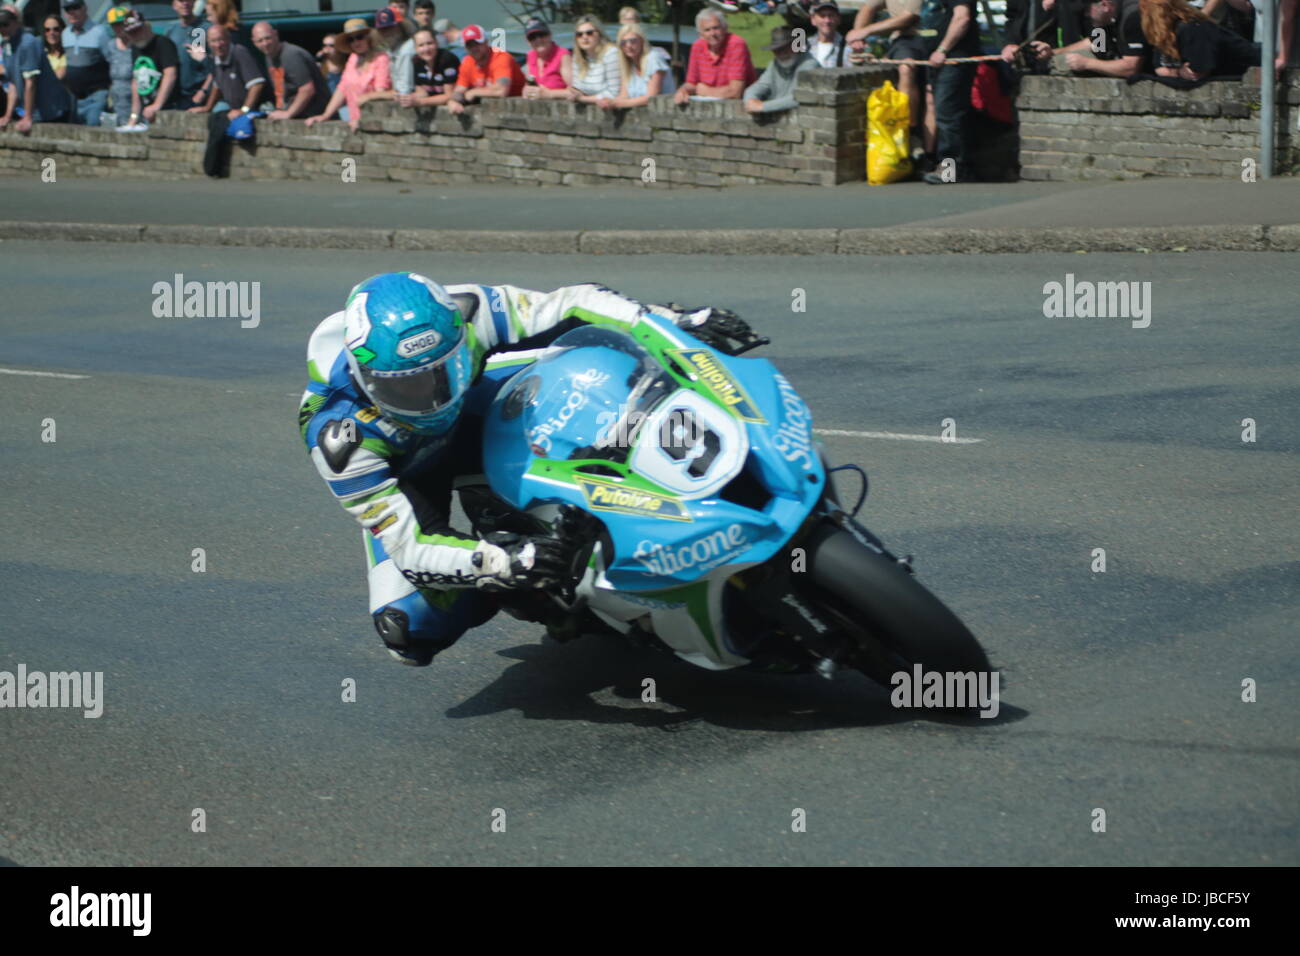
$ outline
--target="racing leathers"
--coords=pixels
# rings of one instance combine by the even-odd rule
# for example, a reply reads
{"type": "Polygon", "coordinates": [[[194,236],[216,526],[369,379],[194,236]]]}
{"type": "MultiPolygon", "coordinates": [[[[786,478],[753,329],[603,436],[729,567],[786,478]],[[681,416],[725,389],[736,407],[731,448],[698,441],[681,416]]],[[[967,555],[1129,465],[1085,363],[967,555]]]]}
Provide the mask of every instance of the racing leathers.
{"type": "Polygon", "coordinates": [[[344,349],[344,312],[328,316],[311,335],[308,350],[309,382],[299,410],[299,426],[315,466],[340,504],[362,525],[368,564],[369,608],[381,638],[394,658],[419,666],[493,615],[499,606],[486,590],[517,585],[511,574],[519,556],[497,545],[451,528],[451,492],[484,488],[480,438],[482,418],[502,382],[536,351],[570,329],[590,321],[628,328],[647,310],[674,321],[703,338],[709,332],[709,317],[716,314],[720,330],[736,317],[708,308],[686,313],[679,308],[644,305],[596,284],[569,286],[546,293],[509,286],[447,285],[465,322],[475,376],[456,425],[444,435],[429,437],[381,416],[350,373],[344,349]]]}

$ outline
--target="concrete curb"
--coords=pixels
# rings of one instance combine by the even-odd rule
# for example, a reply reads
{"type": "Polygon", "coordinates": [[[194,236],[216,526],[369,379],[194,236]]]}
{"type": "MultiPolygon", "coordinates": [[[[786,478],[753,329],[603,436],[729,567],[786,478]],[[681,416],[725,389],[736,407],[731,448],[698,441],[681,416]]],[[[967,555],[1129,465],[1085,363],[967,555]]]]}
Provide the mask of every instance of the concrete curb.
{"type": "MultiPolygon", "coordinates": [[[[883,228],[551,231],[538,230],[456,231],[453,242],[456,252],[613,255],[646,254],[734,255],[891,255],[1210,251],[1300,251],[1300,224],[1270,226],[1230,225],[1150,227],[954,228],[912,226],[883,228]]],[[[219,226],[85,223],[43,223],[0,220],[0,240],[31,241],[126,242],[265,248],[446,251],[449,237],[440,230],[219,226]]]]}

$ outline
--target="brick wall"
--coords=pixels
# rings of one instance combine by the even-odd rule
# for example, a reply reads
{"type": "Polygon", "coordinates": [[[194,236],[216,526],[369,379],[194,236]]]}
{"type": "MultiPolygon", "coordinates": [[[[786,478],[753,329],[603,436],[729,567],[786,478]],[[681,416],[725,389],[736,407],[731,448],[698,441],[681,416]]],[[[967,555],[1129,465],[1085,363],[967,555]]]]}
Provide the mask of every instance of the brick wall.
{"type": "MultiPolygon", "coordinates": [[[[258,121],[256,146],[231,149],[230,176],[243,179],[309,179],[342,176],[343,160],[354,159],[356,180],[412,182],[504,182],[566,185],[646,181],[652,167],[655,185],[713,186],[772,183],[834,184],[865,179],[865,100],[869,92],[897,74],[890,68],[816,71],[800,82],[798,110],[756,117],[744,112],[740,102],[697,102],[679,108],[663,97],[642,108],[608,113],[593,106],[556,101],[488,100],[457,117],[439,109],[401,109],[391,102],[366,105],[359,134],[336,122],[308,128],[302,121],[258,121]]],[[[207,127],[207,116],[169,112],[144,135],[57,124],[38,125],[30,137],[0,137],[0,170],[35,171],[46,157],[55,158],[59,176],[199,177],[207,127]]]]}
{"type": "MultiPolygon", "coordinates": [[[[1018,102],[1021,144],[1021,178],[1035,180],[1122,179],[1150,175],[1241,176],[1243,159],[1260,157],[1258,68],[1239,81],[1212,82],[1192,90],[1176,90],[1148,80],[1131,86],[1119,79],[1060,76],[1024,76],[1018,102]]],[[[1300,109],[1300,71],[1291,70],[1278,90],[1275,171],[1285,173],[1300,163],[1300,145],[1294,132],[1300,109]]]]}

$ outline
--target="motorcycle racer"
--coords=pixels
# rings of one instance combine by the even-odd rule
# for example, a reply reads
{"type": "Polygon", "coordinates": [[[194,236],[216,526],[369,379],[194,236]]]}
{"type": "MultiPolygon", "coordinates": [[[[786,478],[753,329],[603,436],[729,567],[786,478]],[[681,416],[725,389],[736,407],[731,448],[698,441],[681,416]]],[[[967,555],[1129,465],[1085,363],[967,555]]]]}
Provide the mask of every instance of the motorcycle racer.
{"type": "Polygon", "coordinates": [[[750,346],[764,343],[734,314],[720,309],[645,305],[594,283],[541,292],[510,286],[440,285],[417,273],[388,273],[369,278],[353,288],[343,309],[318,324],[307,345],[309,381],[299,409],[299,428],[315,466],[339,503],[362,525],[368,565],[369,607],[378,634],[394,660],[421,667],[471,629],[487,621],[500,607],[490,592],[549,588],[564,579],[571,557],[569,546],[555,536],[491,532],[482,538],[458,532],[450,524],[451,491],[457,490],[462,500],[485,491],[478,424],[501,383],[534,354],[571,329],[590,322],[629,329],[647,310],[668,319],[712,347],[732,352],[732,341],[750,346]]]}

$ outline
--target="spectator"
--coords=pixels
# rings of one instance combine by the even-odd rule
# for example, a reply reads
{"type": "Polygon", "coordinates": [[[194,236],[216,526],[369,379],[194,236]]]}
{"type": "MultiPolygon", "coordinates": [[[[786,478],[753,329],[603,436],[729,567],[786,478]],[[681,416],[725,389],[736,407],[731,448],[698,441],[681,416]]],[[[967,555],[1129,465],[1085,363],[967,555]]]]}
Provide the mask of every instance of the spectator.
{"type": "Polygon", "coordinates": [[[619,67],[620,55],[617,47],[604,35],[600,21],[593,16],[585,15],[575,20],[575,48],[573,54],[572,78],[565,97],[575,102],[594,103],[601,99],[611,99],[618,95],[620,78],[619,67]]]}
{"type": "Polygon", "coordinates": [[[189,108],[190,113],[208,112],[212,114],[209,121],[208,140],[203,163],[204,172],[210,177],[219,178],[226,145],[226,133],[232,113],[246,114],[256,109],[267,91],[265,77],[252,54],[245,47],[233,45],[227,28],[214,23],[208,28],[207,45],[212,61],[213,84],[205,104],[189,108]]]}
{"type": "Polygon", "coordinates": [[[76,109],[80,122],[89,126],[99,126],[106,105],[111,83],[109,66],[115,44],[110,30],[100,25],[90,23],[88,13],[84,0],[66,0],[63,7],[68,25],[61,38],[67,57],[67,72],[62,78],[67,89],[76,99],[76,109]]]}
{"type": "Polygon", "coordinates": [[[168,28],[166,35],[176,46],[180,57],[178,108],[187,108],[202,104],[206,99],[210,82],[210,65],[206,45],[207,27],[201,18],[194,14],[195,0],[172,0],[172,7],[179,19],[168,28]]]}
{"type": "Polygon", "coordinates": [[[20,20],[10,9],[0,10],[0,42],[5,48],[4,64],[10,85],[3,112],[0,116],[0,129],[13,125],[18,132],[28,134],[35,122],[68,122],[75,118],[75,101],[58,80],[46,57],[42,40],[24,30],[20,20]],[[24,112],[21,118],[13,120],[20,103],[24,112]]]}
{"type": "Polygon", "coordinates": [[[390,88],[373,99],[392,99],[396,94],[412,94],[412,61],[415,55],[415,45],[403,30],[404,16],[390,5],[375,12],[375,27],[389,56],[390,88]]]}
{"type": "Polygon", "coordinates": [[[206,0],[205,11],[212,24],[220,25],[226,28],[232,44],[247,47],[249,39],[247,32],[241,27],[239,10],[233,0],[206,0]]]}
{"type": "Polygon", "coordinates": [[[266,94],[266,79],[256,60],[247,48],[233,44],[229,30],[215,22],[207,30],[207,48],[212,61],[211,70],[214,80],[205,102],[200,105],[189,108],[189,112],[222,112],[234,109],[246,114],[257,107],[266,94]]]}
{"type": "Polygon", "coordinates": [[[1066,17],[1060,16],[1066,3],[1058,3],[1054,0],[1010,0],[1006,8],[1004,34],[1006,42],[1000,52],[1001,59],[1012,64],[1020,55],[1034,72],[1047,72],[1053,52],[1053,42],[1059,34],[1065,41],[1061,51],[1076,49],[1073,45],[1083,33],[1077,29],[1069,39],[1064,39],[1066,17]],[[1031,37],[1029,28],[1031,12],[1033,16],[1034,29],[1031,37]]]}
{"type": "Polygon", "coordinates": [[[148,124],[153,121],[159,110],[173,107],[178,101],[178,82],[179,56],[174,43],[164,36],[153,33],[151,25],[139,11],[132,8],[123,21],[123,28],[133,48],[132,108],[126,131],[137,132],[144,130],[138,123],[148,124]]]}
{"type": "MultiPolygon", "coordinates": [[[[1276,10],[1275,19],[1277,34],[1275,45],[1275,70],[1280,71],[1289,66],[1293,67],[1300,66],[1300,30],[1296,29],[1297,8],[1300,4],[1297,0],[1279,0],[1276,10]]],[[[1262,42],[1262,0],[1227,0],[1233,9],[1241,13],[1253,14],[1254,26],[1254,41],[1262,42]]]]}
{"type": "Polygon", "coordinates": [[[331,97],[336,90],[341,76],[342,67],[336,58],[335,35],[328,35],[323,39],[321,48],[317,53],[315,58],[325,77],[329,93],[331,97]]]}
{"type": "MultiPolygon", "coordinates": [[[[966,182],[972,175],[969,126],[971,107],[971,91],[977,66],[972,63],[946,64],[947,57],[961,58],[980,55],[979,29],[975,17],[975,0],[942,0],[943,14],[936,24],[938,44],[929,58],[929,64],[934,70],[932,83],[937,134],[936,153],[940,162],[952,160],[957,181],[966,182]]],[[[924,174],[924,181],[931,184],[941,184],[947,181],[939,171],[924,174]]]]}
{"type": "Polygon", "coordinates": [[[438,36],[440,47],[448,50],[462,60],[468,54],[462,39],[463,30],[448,19],[442,18],[434,22],[434,29],[438,36]]]}
{"type": "Polygon", "coordinates": [[[376,31],[368,27],[363,19],[351,18],[345,22],[343,31],[335,36],[336,57],[344,55],[344,51],[349,51],[341,79],[324,111],[305,120],[308,126],[331,119],[337,111],[354,132],[360,127],[361,106],[373,99],[382,98],[391,88],[389,58],[376,31]]]}
{"type": "MultiPolygon", "coordinates": [[[[910,59],[922,61],[928,59],[929,53],[925,40],[917,33],[920,21],[921,0],[870,0],[857,11],[853,27],[846,35],[846,41],[852,50],[865,50],[866,41],[873,36],[887,36],[890,41],[885,54],[888,59],[910,59]],[[875,20],[883,8],[887,15],[884,19],[875,20]]],[[[927,67],[910,64],[899,64],[899,89],[908,97],[910,113],[911,139],[916,146],[926,152],[933,152],[936,138],[933,122],[933,107],[927,108],[927,67]]]]}
{"type": "MultiPolygon", "coordinates": [[[[51,15],[46,17],[43,23],[43,42],[45,54],[56,76],[60,81],[64,81],[68,65],[68,58],[63,45],[62,37],[66,26],[62,18],[57,15],[51,15]]],[[[84,11],[84,2],[82,7],[84,11]]]]}
{"type": "Polygon", "coordinates": [[[466,105],[487,98],[500,98],[520,95],[525,85],[523,73],[514,58],[503,49],[495,50],[486,43],[485,35],[481,26],[470,24],[460,34],[468,52],[461,62],[452,99],[448,104],[448,110],[454,114],[462,113],[466,105]]]}
{"type": "Polygon", "coordinates": [[[411,64],[412,76],[411,81],[412,93],[397,95],[397,101],[401,107],[434,107],[447,104],[451,99],[459,69],[459,61],[449,52],[438,47],[436,33],[431,29],[419,29],[413,38],[415,45],[416,55],[411,64]]]}
{"type": "Polygon", "coordinates": [[[674,101],[681,106],[695,96],[711,99],[739,99],[745,88],[754,83],[757,77],[747,46],[740,36],[729,32],[725,18],[719,11],[705,8],[697,14],[695,24],[700,37],[692,44],[685,83],[675,92],[674,101]]]}
{"type": "Polygon", "coordinates": [[[134,49],[131,45],[123,27],[129,9],[123,6],[116,6],[107,10],[106,21],[113,33],[108,62],[110,85],[108,107],[113,110],[117,127],[128,125],[132,101],[131,91],[133,71],[134,49]]]}
{"type": "Polygon", "coordinates": [[[1093,0],[1086,9],[1088,20],[1093,29],[1102,28],[1108,38],[1105,48],[1112,56],[1094,56],[1084,50],[1091,50],[1091,37],[1086,38],[1064,48],[1066,67],[1075,72],[1124,78],[1135,75],[1144,70],[1144,63],[1148,56],[1148,46],[1138,11],[1134,9],[1120,20],[1121,10],[1117,0],[1093,0]]]}
{"type": "MultiPolygon", "coordinates": [[[[401,38],[403,42],[412,39],[416,28],[411,16],[408,0],[390,0],[388,7],[396,16],[396,21],[401,31],[401,38]]],[[[388,40],[390,51],[398,44],[388,40]]],[[[411,56],[414,56],[413,47],[411,56]]]]}
{"type": "Polygon", "coordinates": [[[639,12],[636,7],[630,6],[623,6],[618,13],[618,22],[621,27],[629,25],[638,25],[642,22],[639,12]]]}
{"type": "Polygon", "coordinates": [[[796,108],[794,93],[799,74],[822,66],[811,52],[795,52],[793,48],[795,37],[794,30],[786,25],[772,29],[771,42],[767,49],[773,52],[773,59],[758,80],[745,89],[743,96],[745,110],[750,113],[773,112],[796,108]]]}
{"type": "Polygon", "coordinates": [[[555,44],[549,29],[544,21],[534,18],[528,22],[525,29],[526,37],[531,47],[526,60],[526,80],[528,84],[521,95],[529,99],[545,99],[568,98],[568,90],[571,83],[572,57],[569,51],[555,44]]]}
{"type": "Polygon", "coordinates": [[[816,32],[816,38],[809,44],[808,51],[821,67],[828,68],[836,68],[844,66],[846,39],[839,31],[841,16],[837,3],[825,0],[814,5],[811,11],[811,20],[816,32]]]}
{"type": "Polygon", "coordinates": [[[673,93],[675,88],[667,53],[662,49],[649,45],[639,24],[631,23],[620,27],[617,36],[617,44],[620,54],[621,83],[618,97],[610,100],[603,100],[598,103],[603,109],[642,107],[653,97],[673,93]]]}
{"type": "Polygon", "coordinates": [[[1214,76],[1239,76],[1262,60],[1259,46],[1216,24],[1203,13],[1183,0],[1138,0],[1142,29],[1154,51],[1164,55],[1169,65],[1162,65],[1154,71],[1161,76],[1176,77],[1195,82],[1214,76]]]}
{"type": "Polygon", "coordinates": [[[433,29],[433,23],[436,16],[436,6],[433,0],[416,0],[412,16],[415,29],[433,29]]]}
{"type": "Polygon", "coordinates": [[[251,33],[253,43],[265,58],[274,108],[267,116],[273,120],[292,119],[318,115],[325,110],[331,94],[322,72],[310,54],[300,46],[282,41],[277,30],[268,22],[262,21],[253,25],[251,33]]]}

